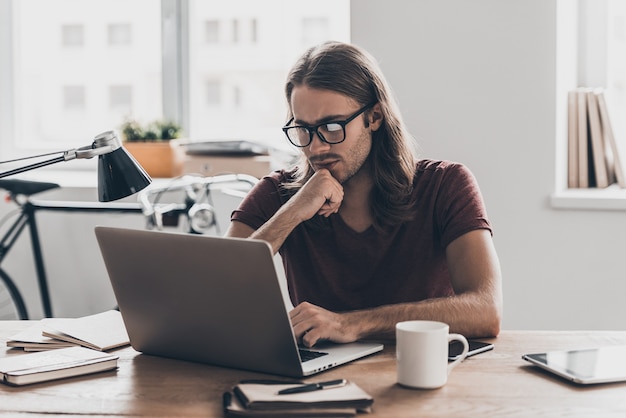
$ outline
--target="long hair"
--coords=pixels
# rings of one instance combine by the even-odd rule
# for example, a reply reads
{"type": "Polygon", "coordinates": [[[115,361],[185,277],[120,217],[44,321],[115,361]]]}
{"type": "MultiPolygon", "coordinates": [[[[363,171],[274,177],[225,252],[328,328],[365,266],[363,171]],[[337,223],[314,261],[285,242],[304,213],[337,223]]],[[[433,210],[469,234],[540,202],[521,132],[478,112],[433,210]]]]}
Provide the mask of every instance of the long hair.
{"type": "MultiPolygon", "coordinates": [[[[327,42],[311,48],[302,55],[288,74],[285,91],[290,110],[289,119],[294,115],[290,105],[291,95],[295,87],[305,85],[311,88],[329,90],[345,95],[363,106],[369,103],[379,103],[383,114],[383,121],[381,127],[373,133],[372,146],[369,158],[374,179],[374,184],[371,200],[375,227],[386,225],[395,225],[411,218],[413,210],[410,200],[415,169],[416,157],[412,138],[406,129],[394,97],[375,59],[363,49],[353,45],[337,42],[327,42]]],[[[308,181],[315,172],[303,153],[296,169],[294,182],[284,186],[293,194],[308,181]]]]}

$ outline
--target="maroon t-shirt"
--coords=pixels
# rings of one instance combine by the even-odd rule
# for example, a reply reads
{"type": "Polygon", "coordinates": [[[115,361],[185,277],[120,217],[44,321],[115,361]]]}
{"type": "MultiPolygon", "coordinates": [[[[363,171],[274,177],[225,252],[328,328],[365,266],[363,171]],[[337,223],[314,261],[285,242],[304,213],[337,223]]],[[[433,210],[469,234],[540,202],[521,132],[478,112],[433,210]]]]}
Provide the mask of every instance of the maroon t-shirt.
{"type": "MultiPolygon", "coordinates": [[[[464,165],[446,161],[420,160],[416,168],[413,197],[416,213],[414,220],[379,231],[372,227],[361,233],[356,232],[346,225],[337,213],[327,219],[327,227],[320,228],[304,223],[295,228],[279,251],[282,257],[293,306],[306,301],[333,311],[344,311],[368,308],[389,304],[454,295],[446,263],[445,250],[448,244],[465,233],[478,229],[486,229],[492,232],[480,191],[474,176],[464,165]]],[[[257,229],[276,212],[286,199],[279,185],[290,180],[290,173],[283,170],[274,172],[260,181],[232,214],[231,219],[257,229]]]]}

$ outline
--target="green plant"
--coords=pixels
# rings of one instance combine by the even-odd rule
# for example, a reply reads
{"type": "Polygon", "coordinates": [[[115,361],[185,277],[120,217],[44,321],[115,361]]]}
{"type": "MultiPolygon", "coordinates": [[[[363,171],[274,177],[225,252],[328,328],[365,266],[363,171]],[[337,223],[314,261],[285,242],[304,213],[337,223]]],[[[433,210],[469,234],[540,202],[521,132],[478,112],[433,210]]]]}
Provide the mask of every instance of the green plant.
{"type": "Polygon", "coordinates": [[[182,130],[181,126],[172,121],[166,120],[156,120],[144,126],[137,121],[132,119],[128,119],[120,127],[125,142],[151,142],[168,141],[174,139],[179,138],[182,130]]]}

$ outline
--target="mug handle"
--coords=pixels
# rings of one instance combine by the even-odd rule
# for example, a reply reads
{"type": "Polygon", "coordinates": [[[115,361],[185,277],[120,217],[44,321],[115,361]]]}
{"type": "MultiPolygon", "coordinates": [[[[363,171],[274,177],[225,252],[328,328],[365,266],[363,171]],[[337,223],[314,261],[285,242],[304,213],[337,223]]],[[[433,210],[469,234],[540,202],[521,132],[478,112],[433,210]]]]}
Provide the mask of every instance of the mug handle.
{"type": "Polygon", "coordinates": [[[448,335],[448,343],[456,340],[462,343],[464,347],[462,353],[453,361],[448,364],[447,369],[448,375],[456,365],[466,358],[469,350],[469,345],[467,339],[463,335],[459,334],[452,333],[448,335]]]}

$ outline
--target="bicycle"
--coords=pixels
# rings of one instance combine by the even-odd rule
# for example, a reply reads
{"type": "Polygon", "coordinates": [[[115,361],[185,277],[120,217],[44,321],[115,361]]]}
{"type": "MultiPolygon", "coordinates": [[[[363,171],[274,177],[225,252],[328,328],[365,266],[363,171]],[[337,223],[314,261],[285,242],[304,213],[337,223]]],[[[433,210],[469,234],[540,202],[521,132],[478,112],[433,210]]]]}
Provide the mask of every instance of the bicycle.
{"type": "Polygon", "coordinates": [[[224,194],[240,199],[246,196],[248,190],[254,186],[258,181],[256,177],[244,174],[224,174],[211,177],[183,176],[173,180],[170,184],[159,187],[151,187],[138,192],[138,201],[142,208],[143,214],[147,221],[146,229],[154,228],[161,229],[166,226],[176,226],[180,215],[183,213],[186,224],[185,228],[188,233],[199,234],[207,234],[211,228],[215,228],[215,233],[221,234],[217,221],[215,205],[212,200],[211,192],[217,188],[224,194]],[[162,196],[168,193],[184,191],[183,203],[160,203],[162,196]]]}
{"type": "Polygon", "coordinates": [[[38,287],[45,317],[53,317],[47,275],[45,268],[37,223],[35,215],[40,211],[51,211],[91,213],[115,212],[122,213],[137,213],[146,218],[146,228],[150,229],[177,226],[180,218],[184,218],[184,228],[188,233],[201,234],[207,233],[213,228],[216,233],[220,233],[216,219],[214,206],[211,200],[211,192],[216,184],[220,186],[223,193],[241,198],[259,180],[252,176],[240,174],[226,174],[212,177],[184,176],[174,179],[166,186],[146,188],[138,193],[136,202],[115,202],[111,203],[64,201],[48,201],[32,199],[34,195],[61,187],[55,183],[20,180],[0,180],[0,188],[8,191],[8,200],[16,204],[16,209],[10,212],[0,220],[0,227],[6,224],[11,217],[15,218],[0,239],[0,320],[9,319],[29,319],[27,307],[16,283],[2,267],[2,262],[27,226],[30,232],[31,250],[35,265],[38,287]],[[162,196],[172,192],[183,192],[183,202],[161,203],[162,196]]]}

